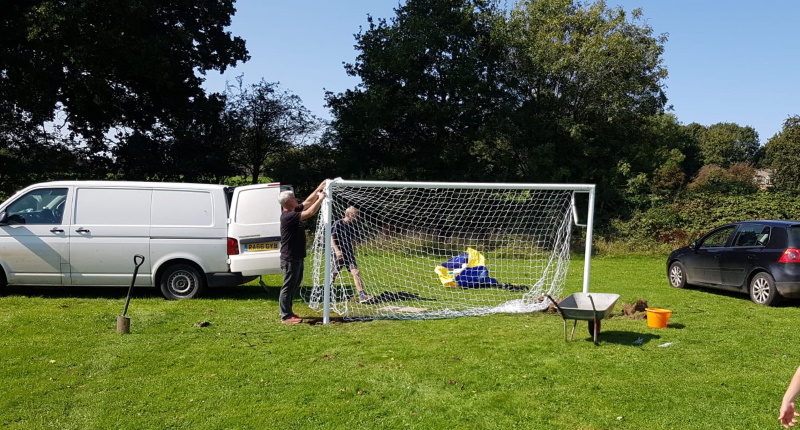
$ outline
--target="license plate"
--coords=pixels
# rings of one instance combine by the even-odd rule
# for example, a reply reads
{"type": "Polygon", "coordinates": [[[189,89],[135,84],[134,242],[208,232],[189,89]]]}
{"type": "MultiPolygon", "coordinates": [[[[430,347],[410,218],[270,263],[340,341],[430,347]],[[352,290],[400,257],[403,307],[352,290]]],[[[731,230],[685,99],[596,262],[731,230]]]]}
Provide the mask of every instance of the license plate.
{"type": "Polygon", "coordinates": [[[249,252],[260,251],[264,251],[279,250],[279,242],[260,242],[258,243],[250,243],[246,244],[246,250],[249,252]]]}

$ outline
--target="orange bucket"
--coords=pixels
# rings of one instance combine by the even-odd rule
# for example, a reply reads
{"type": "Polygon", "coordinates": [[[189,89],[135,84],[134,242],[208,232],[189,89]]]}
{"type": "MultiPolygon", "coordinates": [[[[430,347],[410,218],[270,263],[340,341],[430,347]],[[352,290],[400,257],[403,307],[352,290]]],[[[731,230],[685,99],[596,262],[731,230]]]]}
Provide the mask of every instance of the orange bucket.
{"type": "Polygon", "coordinates": [[[663,328],[667,327],[672,311],[671,310],[656,308],[645,308],[646,311],[648,327],[653,328],[663,328]]]}

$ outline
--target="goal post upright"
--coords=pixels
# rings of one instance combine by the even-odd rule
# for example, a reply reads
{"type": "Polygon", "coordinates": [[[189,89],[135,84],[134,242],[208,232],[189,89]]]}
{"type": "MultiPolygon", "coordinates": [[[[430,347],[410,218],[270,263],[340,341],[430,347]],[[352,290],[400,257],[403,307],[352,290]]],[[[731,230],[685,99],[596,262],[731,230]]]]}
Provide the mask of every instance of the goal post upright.
{"type": "MultiPolygon", "coordinates": [[[[428,315],[433,318],[450,317],[462,315],[480,315],[497,312],[529,312],[539,304],[532,303],[539,294],[536,289],[544,288],[552,294],[560,293],[569,262],[569,246],[570,226],[586,228],[582,288],[583,292],[589,292],[590,262],[592,249],[595,196],[596,185],[591,184],[511,183],[438,182],[350,180],[338,178],[328,181],[325,189],[326,197],[323,203],[315,243],[318,251],[316,259],[325,259],[314,270],[316,280],[321,275],[321,282],[316,281],[308,303],[313,308],[323,307],[323,324],[329,324],[331,309],[349,319],[372,318],[371,312],[380,311],[387,312],[377,317],[390,318],[415,318],[414,314],[424,317],[428,315]],[[389,300],[405,300],[406,307],[379,305],[380,301],[364,305],[352,298],[352,286],[342,285],[341,275],[334,286],[331,279],[333,255],[331,237],[333,222],[343,215],[345,207],[354,205],[360,210],[365,219],[358,222],[369,226],[367,235],[373,235],[362,245],[372,247],[359,259],[367,270],[360,275],[365,288],[369,288],[369,293],[375,295],[385,288],[398,288],[403,291],[384,291],[390,293],[421,297],[418,302],[408,298],[388,297],[389,300]],[[406,273],[412,271],[414,275],[424,272],[436,279],[435,275],[419,267],[427,267],[431,260],[438,263],[467,250],[471,253],[484,239],[491,244],[486,252],[492,252],[499,240],[508,243],[507,248],[500,250],[501,254],[486,255],[488,264],[502,286],[510,287],[512,292],[517,291],[516,296],[506,293],[510,299],[524,297],[516,300],[477,303],[471,311],[457,307],[465,304],[456,300],[469,299],[468,295],[475,294],[488,296],[488,289],[472,290],[468,287],[445,284],[434,287],[425,277],[422,281],[406,273]],[[551,259],[534,268],[534,272],[552,270],[555,274],[544,273],[541,277],[522,277],[502,271],[501,260],[508,258],[512,260],[526,248],[533,259],[542,258],[539,253],[552,252],[551,259]],[[437,232],[444,224],[466,235],[473,234],[476,228],[481,229],[482,239],[464,239],[460,236],[418,237],[424,235],[419,224],[431,229],[428,219],[441,215],[445,220],[435,226],[437,232]],[[405,211],[407,198],[420,199],[418,209],[405,212],[401,218],[383,218],[369,211],[380,210],[394,210],[393,204],[402,204],[405,211]],[[394,261],[398,266],[383,268],[383,273],[379,273],[375,265],[379,262],[373,254],[388,241],[397,245],[384,251],[390,255],[400,253],[394,261]],[[486,195],[486,201],[496,205],[502,212],[497,212],[497,223],[495,228],[475,226],[475,217],[493,216],[495,207],[488,206],[479,200],[481,195],[486,195]],[[435,254],[421,256],[402,247],[410,245],[414,250],[428,246],[425,242],[432,240],[451,241],[440,245],[435,254]],[[393,220],[410,229],[401,231],[410,239],[422,240],[423,244],[411,245],[401,242],[394,242],[399,230],[394,230],[393,220]],[[553,261],[558,244],[548,242],[541,237],[546,234],[555,235],[554,239],[564,243],[565,254],[553,261]],[[588,206],[579,205],[581,216],[586,216],[585,223],[581,223],[578,215],[579,207],[575,201],[575,194],[587,194],[588,206]],[[379,195],[375,189],[388,190],[393,194],[380,194],[390,196],[390,205],[374,204],[385,197],[375,197],[376,200],[364,200],[379,195]],[[538,201],[542,193],[553,192],[564,204],[538,201]],[[412,197],[391,190],[425,189],[412,197]],[[540,213],[543,219],[522,229],[517,224],[530,221],[540,213]],[[446,200],[450,194],[460,196],[455,199],[470,199],[472,206],[460,206],[463,200],[446,200]],[[441,204],[454,207],[428,205],[430,201],[441,194],[441,204]],[[547,219],[553,223],[549,233],[541,229],[547,219]],[[441,310],[430,308],[438,302],[446,302],[441,310]],[[514,212],[521,205],[529,205],[519,215],[514,212]],[[422,294],[416,288],[421,283],[428,289],[422,294]],[[530,287],[530,294],[513,287],[521,284],[526,291],[530,287]],[[514,223],[514,232],[504,230],[510,226],[514,223]],[[566,215],[560,222],[557,213],[566,215]],[[521,245],[519,238],[525,239],[527,244],[521,245]],[[507,239],[512,234],[516,235],[517,239],[507,239]],[[522,307],[506,310],[518,305],[522,307]],[[446,298],[436,296],[446,294],[446,298]],[[526,228],[536,227],[535,231],[526,228]],[[502,252],[510,253],[503,257],[502,252]],[[414,263],[409,270],[410,261],[414,263]],[[470,197],[476,196],[474,202],[470,197]],[[368,221],[373,214],[372,222],[368,221]]],[[[360,242],[356,250],[362,252],[360,242]]],[[[482,224],[490,227],[495,224],[482,224]]]]}
{"type": "Polygon", "coordinates": [[[332,211],[332,192],[331,181],[328,181],[325,187],[325,198],[322,204],[322,215],[324,220],[325,230],[324,241],[325,239],[324,270],[324,291],[323,324],[329,324],[330,318],[331,275],[332,270],[331,263],[331,245],[332,211]]]}

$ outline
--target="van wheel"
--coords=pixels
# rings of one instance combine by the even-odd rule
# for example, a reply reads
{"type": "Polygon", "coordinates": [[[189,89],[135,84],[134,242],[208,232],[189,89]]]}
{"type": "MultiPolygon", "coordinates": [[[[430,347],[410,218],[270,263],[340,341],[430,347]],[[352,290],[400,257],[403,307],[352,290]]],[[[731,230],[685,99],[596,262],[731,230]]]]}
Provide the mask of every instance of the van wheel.
{"type": "Polygon", "coordinates": [[[195,267],[187,264],[176,264],[167,268],[164,272],[161,278],[160,287],[162,294],[166,299],[171,300],[188,299],[196,297],[201,293],[204,288],[204,278],[195,267]]]}

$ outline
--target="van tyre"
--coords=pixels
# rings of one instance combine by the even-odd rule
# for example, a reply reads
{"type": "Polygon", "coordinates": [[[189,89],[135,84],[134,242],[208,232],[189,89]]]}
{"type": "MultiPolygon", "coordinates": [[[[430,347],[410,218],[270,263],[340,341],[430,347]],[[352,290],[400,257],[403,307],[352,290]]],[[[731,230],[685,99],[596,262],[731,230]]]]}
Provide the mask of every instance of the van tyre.
{"type": "Polygon", "coordinates": [[[201,293],[204,288],[204,277],[194,266],[186,264],[176,264],[167,268],[162,275],[160,283],[160,288],[163,296],[169,300],[175,300],[195,298],[201,293]]]}
{"type": "Polygon", "coordinates": [[[750,283],[749,293],[752,301],[757,304],[768,306],[774,306],[780,303],[781,297],[777,291],[774,279],[769,273],[764,272],[760,272],[753,277],[750,283]]]}

